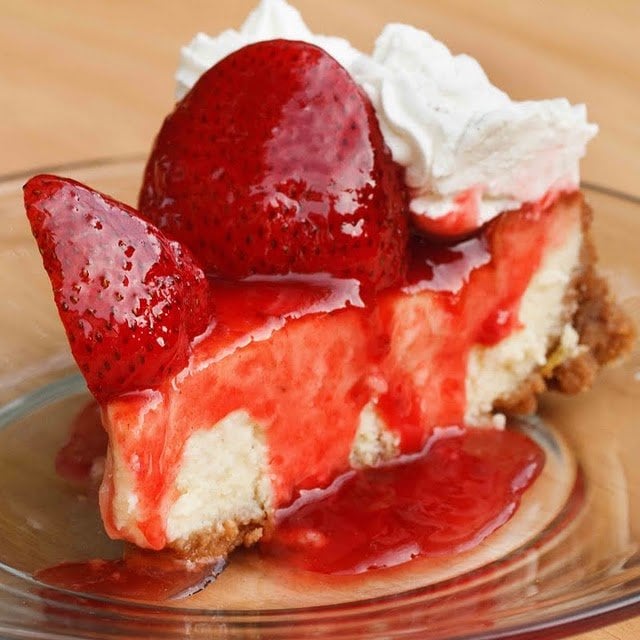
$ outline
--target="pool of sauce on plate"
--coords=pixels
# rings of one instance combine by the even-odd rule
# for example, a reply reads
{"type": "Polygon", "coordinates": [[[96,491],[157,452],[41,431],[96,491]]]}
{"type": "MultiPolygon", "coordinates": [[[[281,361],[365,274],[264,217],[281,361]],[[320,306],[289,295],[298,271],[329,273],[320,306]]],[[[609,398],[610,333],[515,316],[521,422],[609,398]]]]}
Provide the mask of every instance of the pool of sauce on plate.
{"type": "Polygon", "coordinates": [[[544,453],[536,443],[518,431],[488,429],[449,429],[433,436],[424,453],[386,467],[348,472],[325,490],[308,492],[288,509],[281,511],[273,535],[261,544],[261,551],[297,568],[328,574],[353,574],[395,566],[419,557],[453,555],[475,547],[510,518],[517,508],[522,494],[538,476],[544,465],[544,453]]]}
{"type": "Polygon", "coordinates": [[[80,562],[63,563],[40,571],[35,574],[36,579],[46,584],[75,593],[117,598],[158,602],[187,597],[201,590],[213,581],[226,566],[226,559],[220,558],[206,562],[194,563],[175,557],[169,552],[148,551],[128,546],[122,558],[109,560],[96,559],[80,562]]]}
{"type": "MultiPolygon", "coordinates": [[[[395,566],[419,557],[453,555],[475,547],[508,520],[516,510],[522,495],[538,476],[544,465],[544,452],[535,442],[521,432],[510,430],[449,428],[435,432],[422,453],[406,457],[396,463],[375,469],[352,471],[341,476],[326,489],[303,492],[293,504],[277,513],[275,529],[259,544],[259,553],[293,569],[328,574],[352,575],[395,566]]],[[[154,552],[128,547],[122,559],[64,563],[38,572],[35,577],[43,583],[78,593],[138,600],[157,601],[186,597],[198,591],[214,580],[225,566],[225,559],[217,558],[208,562],[192,563],[163,552],[154,552]]],[[[72,437],[79,438],[78,434],[88,435],[90,444],[96,441],[89,428],[90,412],[80,413],[82,426],[72,431],[72,437]]],[[[94,429],[101,429],[100,421],[93,419],[94,429]]],[[[67,449],[77,455],[79,444],[76,440],[76,447],[67,449]]]]}

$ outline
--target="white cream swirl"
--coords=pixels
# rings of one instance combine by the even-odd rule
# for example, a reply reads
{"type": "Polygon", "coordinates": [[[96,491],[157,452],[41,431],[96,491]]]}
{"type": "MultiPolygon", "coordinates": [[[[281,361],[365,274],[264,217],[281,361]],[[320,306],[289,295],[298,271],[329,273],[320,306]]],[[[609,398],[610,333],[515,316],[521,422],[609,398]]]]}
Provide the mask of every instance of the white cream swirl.
{"type": "Polygon", "coordinates": [[[261,0],[260,4],[248,17],[238,32],[232,29],[224,31],[214,38],[203,33],[198,33],[189,44],[181,49],[180,65],[176,75],[177,86],[175,95],[179,101],[206,70],[231,53],[249,44],[278,38],[308,42],[320,47],[326,51],[346,68],[350,68],[356,58],[363,55],[346,40],[341,38],[313,34],[305,24],[300,13],[284,0],[261,0]]]}
{"type": "Polygon", "coordinates": [[[446,46],[425,32],[406,25],[392,24],[385,28],[377,41],[372,55],[368,56],[355,49],[344,39],[312,34],[297,11],[283,0],[262,0],[239,30],[228,30],[213,38],[199,33],[183,51],[177,77],[177,97],[181,98],[205,70],[230,53],[250,43],[277,38],[301,40],[320,46],[340,62],[368,94],[375,108],[385,140],[395,161],[406,168],[406,182],[411,192],[411,209],[417,224],[435,233],[455,233],[479,226],[504,211],[541,198],[550,191],[576,188],[579,183],[579,160],[584,155],[587,142],[597,133],[597,126],[587,122],[585,105],[573,106],[565,99],[517,102],[492,85],[476,60],[466,55],[452,55],[446,46]],[[451,224],[457,214],[466,220],[451,224]]]}

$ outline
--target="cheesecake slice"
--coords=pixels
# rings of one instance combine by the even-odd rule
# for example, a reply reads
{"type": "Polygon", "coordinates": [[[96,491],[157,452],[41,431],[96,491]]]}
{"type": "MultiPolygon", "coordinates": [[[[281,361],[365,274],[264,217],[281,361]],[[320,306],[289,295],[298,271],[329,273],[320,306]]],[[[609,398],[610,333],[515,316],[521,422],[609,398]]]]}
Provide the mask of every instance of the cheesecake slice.
{"type": "Polygon", "coordinates": [[[26,207],[54,287],[54,294],[75,356],[99,404],[109,443],[100,493],[100,507],[108,535],[151,549],[169,548],[187,557],[218,557],[241,545],[253,545],[273,523],[277,510],[290,504],[305,490],[325,487],[349,469],[374,466],[423,449],[438,430],[452,425],[502,429],[505,415],[534,412],[538,395],[547,388],[573,393],[589,388],[599,367],[623,354],[631,344],[633,329],[595,270],[595,255],[589,232],[591,213],[580,192],[562,193],[497,217],[472,237],[445,246],[414,236],[408,245],[408,269],[403,282],[363,302],[358,282],[321,274],[306,276],[257,276],[239,281],[203,277],[186,248],[179,248],[133,210],[70,180],[38,175],[25,186],[26,207]],[[139,262],[134,270],[126,259],[133,246],[139,262]],[[115,305],[105,314],[105,300],[115,305]],[[190,285],[175,290],[176,282],[190,285]]]}
{"type": "Polygon", "coordinates": [[[554,201],[503,215],[475,238],[444,249],[414,243],[412,269],[404,286],[382,294],[374,306],[358,307],[348,292],[336,291],[330,282],[255,282],[222,286],[224,294],[216,305],[219,321],[197,345],[186,369],[157,389],[116,399],[103,405],[103,421],[111,442],[99,501],[109,535],[155,549],[171,547],[186,555],[220,555],[240,544],[249,545],[258,540],[278,509],[290,504],[302,490],[325,486],[350,468],[375,465],[400,455],[420,451],[437,428],[453,425],[500,427],[503,413],[533,412],[538,394],[548,387],[574,393],[589,386],[598,367],[626,350],[631,334],[626,318],[611,301],[605,284],[595,275],[589,233],[590,212],[579,193],[559,195],[554,201]]]}
{"type": "MultiPolygon", "coordinates": [[[[441,429],[453,426],[503,429],[506,414],[532,413],[539,394],[547,388],[573,393],[589,388],[599,367],[626,352],[634,332],[597,273],[590,235],[591,212],[579,190],[577,164],[595,130],[583,112],[564,101],[514,103],[490,84],[475,62],[454,56],[424,33],[392,30],[371,59],[331,41],[276,32],[271,40],[255,17],[241,36],[222,39],[235,44],[199,78],[189,76],[189,90],[163,124],[146,167],[137,211],[72,180],[37,175],[25,187],[25,205],[74,355],[98,403],[109,442],[99,505],[108,535],[148,549],[170,549],[189,558],[225,556],[237,546],[254,544],[274,522],[277,512],[309,490],[326,487],[350,469],[373,467],[423,450],[441,429]],[[417,79],[395,67],[405,54],[424,54],[417,79]],[[424,91],[407,112],[393,96],[406,98],[413,83],[424,91]],[[466,77],[478,100],[456,84],[466,77]]],[[[274,0],[260,6],[282,9],[291,18],[288,6],[274,0]]]]}

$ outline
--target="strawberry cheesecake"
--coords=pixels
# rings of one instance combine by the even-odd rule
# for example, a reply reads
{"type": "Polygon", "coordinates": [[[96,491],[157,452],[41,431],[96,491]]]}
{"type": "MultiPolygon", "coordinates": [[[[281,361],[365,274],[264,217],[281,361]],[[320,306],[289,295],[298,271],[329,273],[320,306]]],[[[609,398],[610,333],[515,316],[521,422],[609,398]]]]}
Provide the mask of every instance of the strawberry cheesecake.
{"type": "Polygon", "coordinates": [[[589,233],[591,213],[579,190],[578,163],[597,128],[587,122],[585,109],[561,100],[516,103],[492,85],[473,58],[453,54],[428,34],[400,24],[386,27],[370,57],[352,48],[346,41],[312,34],[294,9],[280,0],[264,0],[239,31],[226,31],[215,39],[200,34],[183,50],[178,79],[178,103],[161,128],[146,166],[137,210],[71,180],[43,174],[25,185],[25,203],[75,359],[98,403],[109,442],[100,494],[101,511],[108,535],[152,550],[169,548],[189,557],[224,556],[237,546],[254,544],[273,523],[277,512],[311,490],[327,487],[348,470],[380,465],[421,451],[451,427],[503,428],[506,414],[535,412],[537,395],[548,388],[574,393],[590,386],[599,367],[628,350],[634,331],[595,270],[595,255],[589,233]]]}

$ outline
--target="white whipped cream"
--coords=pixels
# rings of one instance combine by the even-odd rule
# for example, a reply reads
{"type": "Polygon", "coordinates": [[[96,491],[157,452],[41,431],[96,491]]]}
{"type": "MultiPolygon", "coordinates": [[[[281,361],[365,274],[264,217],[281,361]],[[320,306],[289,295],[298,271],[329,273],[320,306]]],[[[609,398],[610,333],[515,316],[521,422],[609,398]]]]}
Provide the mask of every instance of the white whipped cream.
{"type": "Polygon", "coordinates": [[[278,38],[308,42],[325,50],[348,70],[358,56],[363,55],[346,40],[341,38],[313,34],[305,24],[300,13],[284,0],[261,0],[260,4],[248,17],[238,32],[232,29],[224,31],[214,38],[199,32],[189,44],[181,49],[180,65],[176,75],[177,86],[176,96],[179,101],[206,70],[231,53],[249,44],[278,38]]]}
{"type": "Polygon", "coordinates": [[[312,34],[299,12],[282,0],[263,0],[238,31],[228,29],[215,38],[199,33],[182,51],[180,67],[177,74],[177,98],[181,98],[204,72],[225,56],[250,43],[277,38],[300,40],[320,46],[341,63],[368,94],[375,108],[385,140],[395,160],[406,169],[406,182],[411,191],[411,209],[418,224],[438,233],[438,222],[462,209],[473,214],[471,226],[480,226],[502,212],[541,198],[549,191],[576,188],[579,183],[579,160],[585,153],[586,144],[597,132],[597,126],[587,122],[585,105],[573,106],[565,99],[517,102],[492,85],[476,60],[466,55],[452,55],[446,46],[425,32],[406,25],[389,24],[378,38],[371,57],[360,52],[343,39],[312,34]]]}

